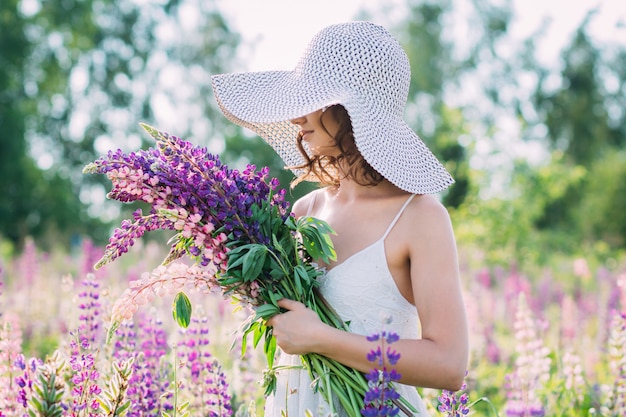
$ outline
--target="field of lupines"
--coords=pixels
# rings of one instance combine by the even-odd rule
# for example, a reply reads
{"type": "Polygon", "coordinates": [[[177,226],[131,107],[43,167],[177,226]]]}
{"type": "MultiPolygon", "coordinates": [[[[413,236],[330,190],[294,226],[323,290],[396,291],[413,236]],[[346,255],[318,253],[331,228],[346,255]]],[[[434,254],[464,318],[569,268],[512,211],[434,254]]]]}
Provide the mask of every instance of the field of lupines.
{"type": "MultiPolygon", "coordinates": [[[[237,329],[248,314],[217,295],[190,294],[195,309],[190,327],[181,330],[171,316],[172,294],[163,294],[140,308],[133,322],[121,325],[111,343],[105,341],[111,306],[128,284],[160,263],[164,254],[155,246],[136,245],[125,259],[95,272],[92,267],[103,253],[87,241],[70,253],[41,251],[29,242],[20,256],[0,259],[0,416],[80,416],[111,415],[144,416],[247,416],[262,415],[263,352],[248,349],[244,358],[239,356],[237,329]]],[[[592,266],[584,259],[573,259],[536,271],[518,271],[513,264],[506,268],[480,264],[473,255],[461,264],[471,336],[471,360],[464,389],[457,393],[422,390],[422,394],[432,407],[432,415],[567,416],[626,416],[626,263],[612,259],[592,266]]]]}

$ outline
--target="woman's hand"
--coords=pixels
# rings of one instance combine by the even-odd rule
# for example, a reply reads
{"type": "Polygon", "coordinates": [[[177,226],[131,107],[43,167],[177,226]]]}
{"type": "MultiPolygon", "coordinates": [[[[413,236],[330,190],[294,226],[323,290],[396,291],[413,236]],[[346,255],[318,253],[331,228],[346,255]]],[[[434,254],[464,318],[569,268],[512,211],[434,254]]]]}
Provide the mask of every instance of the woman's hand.
{"type": "Polygon", "coordinates": [[[289,354],[303,355],[308,353],[315,352],[318,348],[318,344],[321,339],[321,332],[330,327],[322,322],[314,311],[308,308],[303,303],[288,299],[281,299],[277,304],[282,308],[289,311],[276,315],[267,321],[267,326],[271,326],[278,345],[283,351],[289,354]]]}

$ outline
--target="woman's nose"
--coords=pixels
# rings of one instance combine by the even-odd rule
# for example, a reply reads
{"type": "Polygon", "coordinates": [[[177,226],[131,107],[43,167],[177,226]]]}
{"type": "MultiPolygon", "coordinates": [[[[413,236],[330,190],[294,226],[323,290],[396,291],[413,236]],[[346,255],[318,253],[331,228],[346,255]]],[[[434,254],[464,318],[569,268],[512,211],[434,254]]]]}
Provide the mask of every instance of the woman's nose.
{"type": "Polygon", "coordinates": [[[290,120],[291,123],[297,125],[298,125],[302,124],[305,120],[305,116],[300,116],[295,118],[294,118],[290,120]]]}

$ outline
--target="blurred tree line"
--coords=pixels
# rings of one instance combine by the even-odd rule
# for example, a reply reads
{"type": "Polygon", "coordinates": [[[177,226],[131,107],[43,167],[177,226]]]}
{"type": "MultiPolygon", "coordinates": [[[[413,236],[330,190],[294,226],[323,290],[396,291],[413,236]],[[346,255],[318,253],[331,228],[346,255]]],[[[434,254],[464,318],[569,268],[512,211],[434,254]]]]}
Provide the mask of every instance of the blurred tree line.
{"type": "Polygon", "coordinates": [[[0,4],[0,173],[3,180],[0,186],[0,235],[19,245],[27,235],[49,243],[67,245],[72,237],[87,235],[102,243],[108,237],[111,221],[117,217],[119,209],[103,201],[107,184],[104,179],[82,175],[82,167],[110,149],[121,148],[129,150],[148,145],[138,126],[140,121],[152,122],[155,118],[155,108],[164,107],[166,112],[177,108],[182,110],[176,120],[177,134],[197,134],[210,138],[217,110],[211,103],[210,74],[220,72],[232,61],[239,36],[232,32],[212,2],[197,0],[166,0],[151,2],[136,2],[125,0],[3,0],[0,4]]]}
{"type": "MultiPolygon", "coordinates": [[[[536,53],[551,22],[525,39],[514,38],[509,31],[515,17],[511,3],[482,0],[406,0],[407,12],[401,21],[390,22],[389,27],[406,48],[414,72],[406,118],[452,173],[457,183],[441,197],[451,211],[460,241],[475,243],[496,256],[510,254],[535,260],[556,250],[575,252],[601,241],[609,250],[626,247],[626,45],[601,43],[591,37],[587,28],[595,16],[592,10],[560,53],[559,66],[547,66],[536,53]],[[543,157],[540,161],[517,154],[516,149],[539,149],[543,157]],[[467,35],[459,39],[456,27],[466,27],[467,35]]],[[[119,213],[102,199],[107,185],[103,179],[80,175],[81,167],[108,149],[148,146],[136,123],[154,121],[160,111],[176,110],[176,119],[159,127],[207,146],[234,167],[250,161],[259,166],[268,165],[286,188],[292,176],[266,144],[224,120],[213,104],[209,75],[233,69],[239,39],[211,0],[167,0],[135,3],[127,0],[3,0],[0,5],[0,171],[2,175],[0,209],[0,234],[18,245],[28,235],[53,243],[67,244],[71,236],[85,234],[102,242],[119,213]]],[[[364,11],[359,17],[380,21],[386,10],[364,11]]],[[[312,187],[303,183],[289,193],[294,200],[312,187]]]]}

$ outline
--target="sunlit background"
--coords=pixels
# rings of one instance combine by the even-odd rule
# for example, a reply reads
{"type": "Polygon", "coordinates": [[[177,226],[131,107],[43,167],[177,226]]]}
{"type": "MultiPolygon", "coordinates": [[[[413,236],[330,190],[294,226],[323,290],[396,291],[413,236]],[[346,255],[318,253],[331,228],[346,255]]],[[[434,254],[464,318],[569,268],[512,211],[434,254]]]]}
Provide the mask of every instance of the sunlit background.
{"type": "MultiPolygon", "coordinates": [[[[585,241],[609,240],[612,246],[623,247],[626,222],[608,227],[602,219],[624,206],[610,207],[618,190],[613,185],[605,200],[582,198],[591,195],[593,172],[604,158],[623,160],[624,130],[624,57],[626,45],[626,5],[622,0],[588,1],[540,1],[452,0],[437,2],[411,0],[370,1],[136,0],[65,0],[57,4],[35,0],[10,0],[2,3],[1,46],[3,83],[0,124],[3,134],[2,163],[5,181],[0,233],[19,247],[26,236],[64,235],[64,242],[89,230],[95,240],[103,239],[122,212],[119,206],[106,201],[107,186],[102,179],[82,175],[81,166],[117,147],[128,151],[151,145],[137,125],[143,121],[207,147],[236,168],[250,162],[270,166],[286,188],[291,177],[273,153],[253,134],[230,123],[217,111],[210,85],[210,75],[221,72],[292,69],[310,38],[325,25],[355,19],[366,19],[384,25],[401,41],[411,60],[413,76],[405,118],[454,174],[458,184],[440,197],[460,221],[488,201],[505,205],[534,198],[530,190],[547,187],[527,227],[570,233],[585,241]],[[584,201],[596,212],[597,224],[582,224],[571,203],[584,201]]],[[[292,200],[311,188],[302,185],[289,195],[292,200]]],[[[610,177],[619,177],[622,163],[610,177]]]]}
{"type": "MultiPolygon", "coordinates": [[[[83,174],[82,167],[110,151],[146,149],[155,144],[138,126],[142,121],[206,147],[231,167],[267,166],[286,189],[292,177],[276,154],[255,135],[227,121],[217,108],[210,85],[210,75],[224,72],[292,69],[311,36],[328,24],[363,18],[384,25],[399,39],[411,61],[412,77],[405,119],[453,174],[457,183],[439,195],[454,224],[471,335],[468,392],[473,402],[487,397],[501,415],[532,415],[590,417],[626,415],[626,51],[626,1],[620,0],[111,0],[0,0],[0,415],[18,416],[18,393],[10,372],[18,372],[10,355],[19,352],[42,359],[56,349],[68,349],[77,321],[102,335],[111,305],[131,281],[160,263],[168,246],[164,233],[151,234],[119,263],[90,275],[113,229],[142,205],[120,203],[106,198],[111,185],[104,176],[83,174]],[[8,401],[13,401],[15,413],[5,413],[8,401]],[[535,378],[519,387],[524,374],[535,378]]],[[[210,317],[211,344],[205,346],[229,374],[233,406],[245,408],[248,399],[261,411],[263,398],[256,381],[263,371],[253,356],[237,358],[230,354],[231,335],[241,319],[219,297],[200,297],[193,302],[210,317]]],[[[159,402],[168,394],[159,390],[171,383],[172,341],[181,338],[171,319],[171,297],[140,308],[136,322],[142,332],[127,346],[154,343],[154,334],[169,334],[150,349],[128,349],[145,356],[135,379],[141,381],[141,372],[165,369],[152,392],[159,402]]],[[[286,193],[292,202],[315,186],[304,183],[286,193]]],[[[436,416],[439,391],[422,393],[436,416]]],[[[476,415],[495,415],[486,403],[476,404],[476,415]]],[[[109,378],[112,368],[105,358],[100,371],[109,378]]],[[[133,407],[145,402],[140,391],[135,393],[133,407]]]]}

